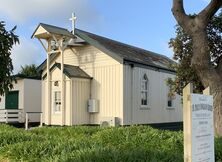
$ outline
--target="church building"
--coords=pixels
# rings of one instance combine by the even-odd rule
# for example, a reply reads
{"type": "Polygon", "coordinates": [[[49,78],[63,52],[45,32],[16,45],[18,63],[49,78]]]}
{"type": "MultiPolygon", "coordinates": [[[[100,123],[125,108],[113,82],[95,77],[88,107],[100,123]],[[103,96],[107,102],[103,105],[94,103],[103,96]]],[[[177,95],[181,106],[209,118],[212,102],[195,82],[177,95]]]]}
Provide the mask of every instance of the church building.
{"type": "Polygon", "coordinates": [[[93,125],[97,124],[114,126],[119,125],[146,124],[157,123],[173,123],[182,121],[182,114],[181,97],[178,95],[173,96],[169,95],[169,88],[166,84],[166,79],[175,77],[175,71],[169,68],[169,64],[175,63],[165,56],[103,37],[98,35],[74,28],[71,32],[64,28],[40,23],[34,32],[32,37],[39,40],[46,52],[47,59],[38,67],[42,74],[42,102],[43,122],[47,125],[93,125]]]}

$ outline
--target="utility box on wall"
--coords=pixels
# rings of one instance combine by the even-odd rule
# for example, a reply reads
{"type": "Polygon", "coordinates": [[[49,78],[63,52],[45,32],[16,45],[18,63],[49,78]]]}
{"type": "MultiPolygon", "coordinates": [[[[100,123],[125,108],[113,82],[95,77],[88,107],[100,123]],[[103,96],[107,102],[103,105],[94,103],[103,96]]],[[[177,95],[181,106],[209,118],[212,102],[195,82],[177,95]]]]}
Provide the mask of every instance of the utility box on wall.
{"type": "Polygon", "coordinates": [[[89,99],[88,102],[88,112],[91,113],[95,113],[99,112],[99,100],[93,99],[89,99]]]}
{"type": "Polygon", "coordinates": [[[118,117],[102,117],[100,121],[100,125],[101,127],[114,126],[114,127],[119,125],[119,121],[118,117]]]}

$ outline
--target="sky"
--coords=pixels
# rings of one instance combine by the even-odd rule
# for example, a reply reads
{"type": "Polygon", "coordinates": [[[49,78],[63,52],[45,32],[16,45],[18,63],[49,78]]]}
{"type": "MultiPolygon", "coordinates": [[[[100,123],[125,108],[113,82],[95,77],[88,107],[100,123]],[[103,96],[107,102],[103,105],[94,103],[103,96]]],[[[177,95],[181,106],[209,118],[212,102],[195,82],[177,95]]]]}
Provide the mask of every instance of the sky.
{"type": "MultiPolygon", "coordinates": [[[[175,37],[175,28],[176,22],[171,12],[172,0],[164,0],[160,1],[154,0],[1,0],[0,11],[0,21],[5,21],[7,30],[12,29],[15,25],[17,26],[16,33],[19,36],[20,44],[14,46],[11,55],[15,73],[19,72],[21,66],[32,64],[40,65],[45,60],[46,54],[40,43],[35,39],[31,39],[31,36],[39,23],[45,23],[65,28],[71,31],[71,23],[69,20],[73,11],[77,17],[76,28],[77,28],[131,45],[168,56],[171,59],[173,55],[173,51],[168,47],[168,43],[171,38],[175,37]]],[[[191,14],[200,12],[209,2],[209,0],[184,0],[184,5],[186,12],[191,14]]]]}

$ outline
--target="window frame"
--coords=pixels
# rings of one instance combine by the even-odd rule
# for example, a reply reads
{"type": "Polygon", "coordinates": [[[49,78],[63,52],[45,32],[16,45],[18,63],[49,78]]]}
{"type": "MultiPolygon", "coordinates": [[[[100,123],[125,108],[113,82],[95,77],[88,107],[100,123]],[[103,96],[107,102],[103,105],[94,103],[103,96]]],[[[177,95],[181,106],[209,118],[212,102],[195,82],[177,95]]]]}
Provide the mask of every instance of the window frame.
{"type": "Polygon", "coordinates": [[[174,102],[175,98],[172,96],[170,96],[170,88],[171,87],[167,86],[167,98],[166,103],[167,105],[167,109],[174,109],[175,107],[175,100],[174,102]],[[169,102],[171,102],[171,106],[169,106],[169,102]]]}
{"type": "Polygon", "coordinates": [[[53,92],[53,96],[52,96],[53,98],[52,103],[53,101],[52,105],[53,103],[53,113],[56,114],[60,114],[61,112],[61,91],[60,90],[56,90],[54,91],[53,92]],[[59,110],[57,110],[56,106],[58,105],[56,104],[57,102],[59,106],[59,110]],[[59,98],[56,94],[56,93],[60,93],[60,97],[59,98]],[[55,97],[57,96],[58,98],[55,97]]]}
{"type": "Polygon", "coordinates": [[[148,108],[149,104],[149,80],[146,73],[143,73],[142,78],[141,76],[140,87],[140,107],[143,108],[148,108]],[[143,99],[143,95],[145,92],[146,96],[145,100],[143,99]],[[144,102],[146,101],[146,103],[142,103],[144,102]]]}

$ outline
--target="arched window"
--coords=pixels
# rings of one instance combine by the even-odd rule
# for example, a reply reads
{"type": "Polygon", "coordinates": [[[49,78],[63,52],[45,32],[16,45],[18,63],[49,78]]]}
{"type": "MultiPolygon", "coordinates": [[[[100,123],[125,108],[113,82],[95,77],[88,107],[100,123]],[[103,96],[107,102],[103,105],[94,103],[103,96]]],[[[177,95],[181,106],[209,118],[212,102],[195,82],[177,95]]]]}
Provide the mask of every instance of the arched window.
{"type": "Polygon", "coordinates": [[[146,74],[145,73],[142,77],[141,82],[141,106],[147,106],[149,101],[148,100],[148,85],[149,83],[148,78],[146,74]]]}
{"type": "Polygon", "coordinates": [[[172,88],[170,87],[168,87],[167,94],[167,107],[171,108],[172,106],[173,108],[173,102],[174,104],[173,100],[175,99],[175,94],[172,92],[172,88]]]}

